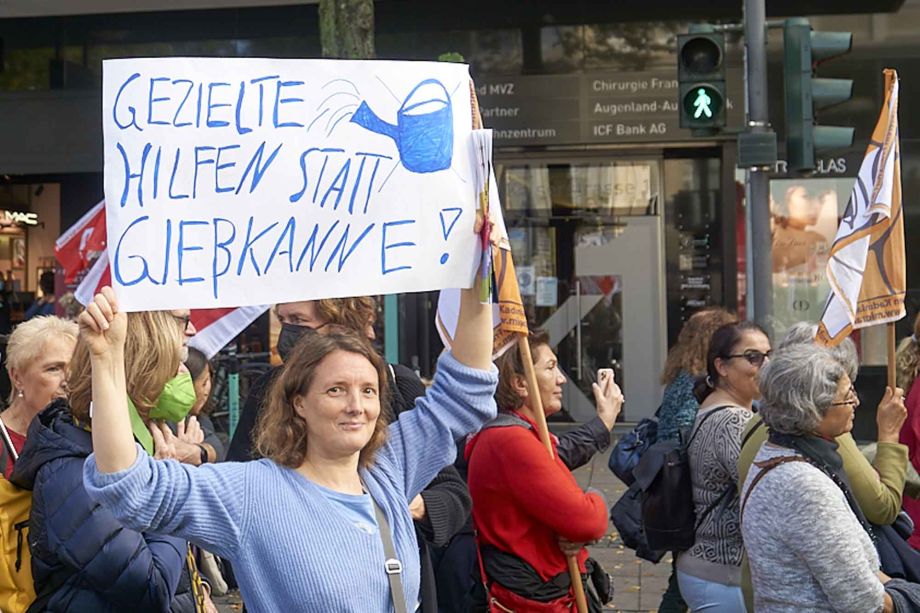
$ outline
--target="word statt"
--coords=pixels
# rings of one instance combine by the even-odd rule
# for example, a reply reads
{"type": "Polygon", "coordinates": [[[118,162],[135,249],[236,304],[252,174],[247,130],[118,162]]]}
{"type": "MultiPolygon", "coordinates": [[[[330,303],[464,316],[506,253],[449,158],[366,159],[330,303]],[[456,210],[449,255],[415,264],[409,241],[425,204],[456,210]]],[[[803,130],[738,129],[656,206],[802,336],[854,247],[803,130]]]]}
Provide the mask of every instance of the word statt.
{"type": "Polygon", "coordinates": [[[466,65],[424,62],[196,58],[110,59],[104,62],[103,104],[106,214],[113,285],[125,310],[222,307],[471,286],[476,266],[478,243],[473,231],[476,204],[468,69],[466,65]]]}

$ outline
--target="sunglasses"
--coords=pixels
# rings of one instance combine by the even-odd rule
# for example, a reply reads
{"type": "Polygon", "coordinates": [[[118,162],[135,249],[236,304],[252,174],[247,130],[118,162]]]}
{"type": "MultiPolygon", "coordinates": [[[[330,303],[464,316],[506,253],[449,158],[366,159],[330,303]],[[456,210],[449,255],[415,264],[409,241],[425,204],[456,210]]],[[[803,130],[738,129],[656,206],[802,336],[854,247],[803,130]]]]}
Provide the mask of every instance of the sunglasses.
{"type": "Polygon", "coordinates": [[[742,358],[748,361],[752,366],[759,367],[768,359],[772,356],[772,350],[764,353],[756,350],[751,350],[738,354],[727,355],[724,359],[742,358]]]}

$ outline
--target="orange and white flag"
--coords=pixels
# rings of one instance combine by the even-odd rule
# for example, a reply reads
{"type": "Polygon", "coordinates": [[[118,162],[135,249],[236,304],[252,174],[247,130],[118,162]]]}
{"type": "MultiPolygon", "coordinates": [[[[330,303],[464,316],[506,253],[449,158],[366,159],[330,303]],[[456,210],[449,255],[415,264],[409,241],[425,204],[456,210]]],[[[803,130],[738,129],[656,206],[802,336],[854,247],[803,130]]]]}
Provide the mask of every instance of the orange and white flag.
{"type": "MultiPolygon", "coordinates": [[[[482,176],[482,185],[478,186],[492,226],[491,237],[491,299],[493,306],[494,340],[493,345],[493,357],[497,357],[512,347],[521,335],[527,335],[528,331],[526,315],[512,259],[510,243],[501,211],[496,180],[491,168],[491,142],[485,147],[476,149],[478,154],[483,150],[489,159],[479,159],[477,162],[489,168],[482,176]]],[[[460,289],[447,289],[440,292],[436,317],[436,325],[443,344],[449,348],[452,344],[459,315],[460,289]]],[[[491,130],[474,131],[474,138],[491,140],[491,130]]]]}
{"type": "Polygon", "coordinates": [[[896,321],[905,315],[906,266],[901,186],[898,120],[898,78],[895,70],[886,68],[884,105],[872,136],[832,247],[827,267],[827,276],[831,289],[818,330],[816,340],[826,345],[837,345],[855,329],[896,321]]]}

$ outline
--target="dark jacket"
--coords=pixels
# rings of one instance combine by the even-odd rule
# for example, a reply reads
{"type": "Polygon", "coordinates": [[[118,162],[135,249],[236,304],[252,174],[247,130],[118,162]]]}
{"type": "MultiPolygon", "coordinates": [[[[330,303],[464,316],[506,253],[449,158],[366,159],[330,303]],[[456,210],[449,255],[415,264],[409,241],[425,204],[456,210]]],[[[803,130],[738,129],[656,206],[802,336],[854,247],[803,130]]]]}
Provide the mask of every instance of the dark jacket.
{"type": "Polygon", "coordinates": [[[83,466],[86,458],[92,451],[91,433],[75,425],[66,401],[58,400],[49,405],[30,425],[27,442],[16,464],[11,481],[33,491],[29,542],[36,593],[42,598],[44,588],[50,595],[43,610],[99,613],[125,611],[133,613],[195,611],[190,597],[186,560],[187,544],[182,539],[138,533],[122,527],[108,511],[90,499],[83,486],[83,466]],[[184,595],[174,598],[181,581],[186,585],[184,595]]]}

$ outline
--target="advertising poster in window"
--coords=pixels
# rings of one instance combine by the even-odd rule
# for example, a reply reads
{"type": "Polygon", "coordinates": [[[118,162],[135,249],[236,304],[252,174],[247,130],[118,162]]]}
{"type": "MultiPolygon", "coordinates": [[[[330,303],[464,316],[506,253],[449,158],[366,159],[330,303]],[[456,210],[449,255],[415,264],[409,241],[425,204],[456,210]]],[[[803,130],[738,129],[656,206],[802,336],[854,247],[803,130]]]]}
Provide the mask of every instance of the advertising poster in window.
{"type": "Polygon", "coordinates": [[[853,178],[775,179],[770,182],[770,201],[772,217],[772,258],[775,329],[776,338],[780,338],[789,326],[800,321],[816,322],[820,319],[829,288],[826,276],[826,267],[830,249],[835,237],[839,219],[845,208],[854,182],[853,178]]]}

